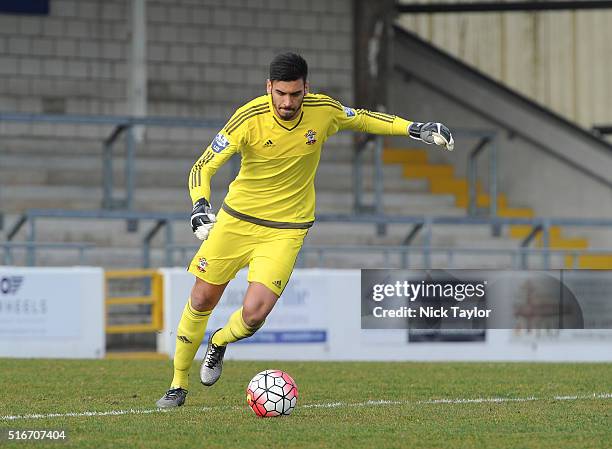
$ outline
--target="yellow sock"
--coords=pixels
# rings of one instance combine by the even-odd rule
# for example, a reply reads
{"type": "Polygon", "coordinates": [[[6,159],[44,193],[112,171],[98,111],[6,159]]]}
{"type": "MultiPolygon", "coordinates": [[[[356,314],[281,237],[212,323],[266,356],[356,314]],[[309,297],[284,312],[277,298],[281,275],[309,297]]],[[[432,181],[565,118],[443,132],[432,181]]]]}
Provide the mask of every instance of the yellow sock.
{"type": "Polygon", "coordinates": [[[212,311],[207,311],[201,312],[194,309],[191,305],[191,299],[189,298],[182,314],[177,330],[176,346],[174,358],[174,376],[171,384],[171,388],[175,388],[179,387],[187,389],[189,372],[194,358],[204,336],[208,320],[212,311]]]}
{"type": "Polygon", "coordinates": [[[251,327],[246,324],[242,316],[242,307],[231,315],[227,323],[224,327],[214,334],[212,341],[215,345],[224,346],[230,343],[252,336],[263,324],[263,323],[259,326],[255,327],[251,327]]]}

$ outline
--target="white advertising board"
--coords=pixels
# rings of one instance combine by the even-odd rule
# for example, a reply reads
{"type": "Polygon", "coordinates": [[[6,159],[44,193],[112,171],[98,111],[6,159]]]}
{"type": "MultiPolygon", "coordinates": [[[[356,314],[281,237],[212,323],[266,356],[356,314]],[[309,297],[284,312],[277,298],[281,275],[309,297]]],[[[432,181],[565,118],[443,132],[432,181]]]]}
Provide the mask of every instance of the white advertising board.
{"type": "MultiPolygon", "coordinates": [[[[330,342],[334,337],[333,329],[340,329],[331,325],[329,312],[331,305],[329,301],[338,285],[344,286],[348,282],[343,282],[347,276],[354,278],[356,273],[338,270],[295,270],[289,284],[263,328],[250,338],[232,345],[232,350],[227,354],[228,358],[259,359],[263,357],[270,359],[322,359],[329,358],[330,342]]],[[[182,269],[164,269],[164,318],[165,328],[158,338],[158,350],[172,355],[174,352],[176,327],[194,282],[194,276],[182,269]]],[[[209,319],[206,336],[197,357],[201,357],[210,332],[222,327],[232,313],[240,307],[246,290],[248,286],[246,270],[242,270],[227,287],[220,302],[209,319]]],[[[359,310],[359,282],[352,284],[353,292],[349,296],[355,297],[355,310],[359,310]]]]}
{"type": "MultiPolygon", "coordinates": [[[[483,339],[473,341],[411,342],[406,329],[361,329],[360,270],[299,269],[294,272],[286,290],[262,329],[249,339],[230,345],[226,356],[229,359],[302,360],[347,360],[484,361],[488,360],[511,361],[612,361],[612,330],[571,330],[536,332],[506,329],[487,330],[483,339]]],[[[194,282],[194,276],[182,269],[163,269],[165,298],[164,315],[165,330],[158,335],[158,350],[172,356],[174,352],[175,332],[184,306],[194,282]]],[[[230,314],[240,307],[247,285],[246,270],[240,272],[235,280],[231,281],[209,321],[207,333],[197,357],[201,358],[209,333],[224,325],[230,314]]]]}
{"type": "Polygon", "coordinates": [[[0,357],[75,358],[102,358],[105,353],[105,323],[103,270],[99,268],[28,268],[0,266],[0,357]]]}

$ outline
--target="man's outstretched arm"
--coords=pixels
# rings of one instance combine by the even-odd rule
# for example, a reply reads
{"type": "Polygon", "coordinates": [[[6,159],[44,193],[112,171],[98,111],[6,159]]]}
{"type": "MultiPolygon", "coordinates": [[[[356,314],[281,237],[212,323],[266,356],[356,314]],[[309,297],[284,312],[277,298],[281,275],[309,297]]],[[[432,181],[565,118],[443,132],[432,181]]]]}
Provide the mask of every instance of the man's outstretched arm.
{"type": "Polygon", "coordinates": [[[450,131],[444,124],[435,122],[427,122],[425,123],[409,121],[395,115],[363,109],[354,109],[343,106],[339,103],[334,101],[340,107],[334,109],[336,121],[336,126],[338,131],[347,129],[381,135],[386,135],[409,136],[415,139],[420,140],[428,144],[435,144],[441,146],[450,151],[454,150],[454,140],[450,131]]]}

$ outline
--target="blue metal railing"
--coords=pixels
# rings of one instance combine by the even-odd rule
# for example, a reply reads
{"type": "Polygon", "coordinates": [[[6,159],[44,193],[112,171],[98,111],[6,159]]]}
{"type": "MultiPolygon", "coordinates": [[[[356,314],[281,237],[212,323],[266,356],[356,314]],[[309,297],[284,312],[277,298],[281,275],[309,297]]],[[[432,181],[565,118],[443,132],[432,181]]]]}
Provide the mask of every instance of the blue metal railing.
{"type": "MultiPolygon", "coordinates": [[[[353,211],[355,214],[368,213],[383,214],[384,200],[383,193],[384,189],[383,172],[383,150],[384,142],[382,136],[370,135],[364,135],[362,139],[358,139],[354,152],[352,176],[353,182],[353,211]],[[373,184],[374,188],[373,204],[369,205],[365,204],[363,199],[364,183],[363,169],[364,161],[364,156],[368,149],[373,150],[374,158],[373,184]]],[[[377,235],[383,235],[386,233],[386,226],[383,224],[377,224],[377,235]]]]}
{"type": "Polygon", "coordinates": [[[577,268],[578,256],[585,255],[607,255],[612,254],[612,249],[599,249],[595,250],[583,249],[526,248],[522,247],[512,248],[482,248],[403,246],[363,245],[341,245],[335,246],[313,245],[304,245],[295,266],[301,268],[305,267],[308,254],[315,254],[317,259],[317,266],[325,266],[325,257],[335,253],[375,253],[382,254],[384,259],[383,263],[385,267],[390,267],[393,263],[390,256],[397,255],[399,259],[396,263],[396,268],[407,269],[411,267],[410,260],[411,255],[421,256],[424,267],[429,269],[433,267],[432,256],[436,254],[441,254],[447,256],[447,261],[443,268],[456,268],[454,258],[458,255],[481,256],[511,256],[512,263],[505,268],[520,270],[525,270],[530,268],[529,260],[532,256],[540,259],[542,263],[541,268],[550,269],[550,256],[572,256],[573,268],[577,268]]]}
{"type": "MultiPolygon", "coordinates": [[[[36,241],[37,235],[36,224],[39,219],[60,219],[64,218],[90,220],[125,220],[129,231],[135,231],[141,221],[148,222],[153,222],[153,226],[146,232],[142,242],[142,266],[146,268],[150,267],[151,244],[154,238],[161,229],[165,228],[166,245],[171,245],[173,241],[173,221],[181,221],[186,226],[189,217],[188,213],[162,213],[121,210],[92,210],[88,211],[78,210],[43,209],[29,209],[22,214],[8,230],[7,235],[7,241],[12,241],[22,228],[27,225],[26,234],[26,242],[29,246],[27,249],[26,264],[32,266],[36,265],[36,241]]],[[[168,257],[166,261],[172,263],[168,257]]]]}
{"type": "MultiPolygon", "coordinates": [[[[440,249],[432,245],[433,226],[440,225],[470,226],[481,225],[495,226],[500,228],[511,225],[530,225],[533,231],[514,249],[506,249],[494,251],[513,251],[517,254],[530,254],[536,251],[542,255],[544,267],[550,267],[550,255],[561,251],[549,249],[550,229],[554,226],[587,227],[603,227],[612,228],[612,219],[544,218],[513,218],[477,216],[473,217],[441,216],[409,216],[364,214],[360,215],[317,214],[317,222],[368,224],[375,226],[398,224],[409,224],[414,225],[402,244],[395,247],[375,247],[379,250],[407,252],[416,250],[411,244],[417,234],[422,233],[421,251],[427,266],[431,266],[431,253],[440,249]],[[537,235],[541,235],[542,249],[532,249],[528,247],[537,235]]],[[[20,216],[7,233],[7,240],[11,241],[26,224],[27,261],[27,265],[35,265],[37,244],[36,239],[36,223],[42,219],[55,219],[60,218],[104,220],[124,220],[129,223],[153,222],[153,226],[145,233],[142,242],[142,266],[146,268],[151,265],[151,247],[154,239],[161,229],[165,229],[165,241],[163,246],[165,253],[165,266],[174,266],[174,252],[183,248],[195,249],[197,245],[175,245],[173,239],[173,222],[180,221],[182,226],[188,229],[188,213],[167,213],[99,210],[93,211],[60,210],[50,209],[30,209],[20,216]]],[[[591,254],[594,250],[562,250],[569,254],[591,254]]],[[[480,251],[466,248],[456,248],[452,251],[459,252],[467,250],[480,251]]],[[[329,251],[338,251],[338,247],[331,246],[329,251]]],[[[349,246],[342,247],[348,250],[349,246]]]]}
{"type": "Polygon", "coordinates": [[[477,183],[477,164],[478,156],[488,149],[489,155],[489,216],[496,217],[498,208],[497,195],[498,190],[497,181],[497,134],[494,132],[483,131],[474,135],[479,139],[476,145],[470,152],[468,156],[467,178],[468,180],[468,214],[472,216],[477,215],[478,211],[477,196],[478,198],[477,183]]]}
{"type": "MultiPolygon", "coordinates": [[[[382,163],[383,141],[381,137],[367,137],[356,144],[353,162],[353,173],[354,215],[319,214],[317,218],[320,222],[369,223],[375,226],[378,233],[383,235],[388,224],[413,224],[412,229],[405,238],[401,250],[408,254],[411,243],[419,233],[423,234],[423,255],[429,265],[432,250],[432,226],[439,224],[466,225],[489,225],[500,233],[503,226],[520,224],[532,226],[532,232],[522,241],[518,250],[522,254],[528,254],[527,247],[537,234],[542,234],[542,252],[546,265],[552,251],[548,249],[550,227],[554,225],[569,226],[612,226],[612,220],[541,218],[530,219],[497,217],[497,164],[496,133],[486,130],[453,130],[455,135],[478,139],[476,145],[468,155],[469,207],[470,215],[466,217],[428,216],[392,216],[383,214],[383,174],[382,163]],[[478,215],[476,182],[477,174],[477,159],[486,149],[489,153],[489,186],[490,204],[487,217],[478,215]],[[366,205],[363,201],[363,170],[365,149],[374,143],[374,204],[366,205]]],[[[142,246],[142,265],[147,268],[151,263],[151,244],[160,230],[165,229],[165,265],[173,266],[173,255],[177,247],[173,241],[173,221],[181,220],[186,227],[188,213],[149,213],[130,210],[133,206],[135,141],[134,126],[153,126],[219,129],[224,123],[217,120],[203,120],[183,118],[155,117],[56,115],[14,113],[0,113],[0,122],[14,122],[113,125],[113,131],[104,142],[103,210],[86,211],[31,209],[22,214],[7,233],[7,240],[11,242],[23,226],[27,224],[25,248],[27,252],[27,265],[35,265],[36,250],[50,244],[36,242],[36,222],[41,219],[58,218],[126,220],[129,232],[136,230],[140,221],[152,221],[153,225],[143,237],[142,246]],[[124,132],[126,140],[126,196],[122,199],[113,198],[113,145],[124,132]]],[[[56,243],[53,248],[65,247],[70,248],[70,244],[56,243]]]]}
{"type": "Polygon", "coordinates": [[[12,265],[14,262],[14,252],[20,250],[25,250],[28,252],[34,250],[54,250],[67,251],[76,250],[78,263],[80,265],[85,265],[87,260],[86,255],[86,251],[95,248],[95,244],[89,243],[63,242],[59,243],[28,242],[0,242],[0,247],[3,251],[3,263],[6,265],[12,265]]]}
{"type": "MultiPolygon", "coordinates": [[[[103,165],[102,184],[103,196],[101,205],[102,209],[118,209],[131,210],[133,206],[135,179],[135,171],[136,139],[134,130],[136,126],[193,128],[218,130],[225,124],[222,120],[211,120],[173,117],[146,117],[62,114],[61,115],[0,112],[0,122],[7,122],[96,125],[103,126],[113,126],[111,133],[102,143],[102,153],[103,165]],[[117,199],[114,194],[114,178],[113,169],[115,144],[123,134],[125,138],[125,164],[124,168],[125,186],[125,196],[117,199]]],[[[384,200],[383,167],[382,157],[383,149],[383,136],[364,135],[363,139],[356,139],[353,161],[354,213],[382,213],[384,200]],[[374,201],[371,206],[363,203],[363,175],[362,168],[366,151],[373,144],[374,158],[374,201]]],[[[490,130],[468,129],[452,129],[455,137],[479,138],[475,148],[468,154],[469,212],[471,216],[477,214],[476,167],[478,155],[486,148],[489,153],[489,191],[490,199],[489,216],[495,216],[497,212],[497,166],[496,133],[490,130]]],[[[237,174],[239,167],[239,159],[236,154],[231,160],[233,174],[237,174]]],[[[376,228],[379,234],[384,234],[385,228],[383,223],[376,228]]]]}
{"type": "MultiPolygon", "coordinates": [[[[210,120],[169,117],[143,117],[96,115],[56,115],[0,112],[0,122],[8,122],[66,124],[113,126],[112,131],[102,144],[103,172],[102,181],[103,197],[101,207],[105,209],[122,209],[131,210],[133,206],[135,179],[135,168],[136,140],[134,126],[194,128],[207,129],[220,129],[225,123],[220,120],[210,120]],[[114,145],[121,135],[125,135],[125,181],[126,185],[124,198],[116,198],[113,193],[114,187],[113,165],[114,157],[114,145]]],[[[237,157],[232,157],[233,169],[239,162],[237,157]]]]}

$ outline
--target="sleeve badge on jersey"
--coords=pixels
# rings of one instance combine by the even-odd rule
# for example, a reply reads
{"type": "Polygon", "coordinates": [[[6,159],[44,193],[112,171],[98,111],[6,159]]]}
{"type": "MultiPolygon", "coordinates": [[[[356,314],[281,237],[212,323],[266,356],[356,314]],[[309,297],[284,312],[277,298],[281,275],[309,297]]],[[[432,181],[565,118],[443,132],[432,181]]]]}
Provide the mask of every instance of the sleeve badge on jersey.
{"type": "Polygon", "coordinates": [[[351,108],[347,107],[343,107],[343,108],[345,112],[347,117],[354,117],[356,114],[355,110],[351,108]]]}
{"type": "Polygon", "coordinates": [[[219,153],[229,146],[229,141],[222,133],[218,133],[215,137],[211,145],[212,149],[215,153],[219,153]]]}

